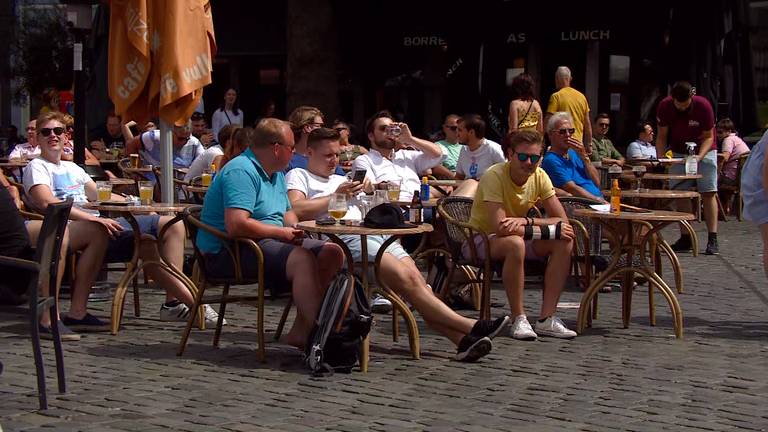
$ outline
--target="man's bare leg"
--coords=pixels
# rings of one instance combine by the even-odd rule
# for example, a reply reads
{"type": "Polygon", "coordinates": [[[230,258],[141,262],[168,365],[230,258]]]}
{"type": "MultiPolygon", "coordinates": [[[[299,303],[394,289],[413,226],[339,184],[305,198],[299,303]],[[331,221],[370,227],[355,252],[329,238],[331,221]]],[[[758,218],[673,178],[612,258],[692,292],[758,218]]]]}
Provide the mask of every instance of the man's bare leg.
{"type": "Polygon", "coordinates": [[[75,251],[81,251],[77,261],[75,278],[72,284],[71,303],[67,316],[76,319],[81,319],[86,315],[88,298],[92,286],[102,266],[108,243],[108,236],[106,231],[97,223],[82,221],[73,221],[68,224],[69,238],[69,249],[75,251]]]}
{"type": "Polygon", "coordinates": [[[503,265],[502,278],[504,287],[507,294],[513,318],[525,314],[524,305],[524,271],[525,243],[521,236],[512,235],[503,237],[495,237],[490,239],[490,252],[493,260],[503,260],[503,265]]]}
{"type": "Polygon", "coordinates": [[[533,249],[537,256],[549,256],[547,267],[545,273],[543,296],[539,319],[543,319],[555,314],[558,302],[565,285],[566,280],[570,272],[571,256],[573,241],[564,239],[562,240],[541,240],[533,242],[533,249]]]}
{"type": "MultiPolygon", "coordinates": [[[[69,230],[66,228],[62,241],[55,292],[57,304],[57,313],[59,310],[58,305],[59,293],[66,265],[66,258],[69,245],[69,230]]],[[[29,221],[26,226],[30,239],[31,245],[37,245],[39,237],[40,230],[42,226],[42,221],[29,221]]],[[[49,295],[49,280],[40,280],[41,290],[41,295],[45,296],[49,295]]],[[[50,327],[50,313],[43,313],[40,318],[40,324],[45,327],[50,327]]],[[[59,313],[56,317],[59,318],[59,313]]]]}

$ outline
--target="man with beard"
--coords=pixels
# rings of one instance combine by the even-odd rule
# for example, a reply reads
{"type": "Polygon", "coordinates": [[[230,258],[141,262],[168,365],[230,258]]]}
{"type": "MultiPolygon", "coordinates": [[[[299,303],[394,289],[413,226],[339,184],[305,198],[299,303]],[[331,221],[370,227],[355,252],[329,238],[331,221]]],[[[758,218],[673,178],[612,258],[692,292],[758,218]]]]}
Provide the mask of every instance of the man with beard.
{"type": "MultiPolygon", "coordinates": [[[[494,321],[465,318],[452,310],[435,295],[413,260],[399,243],[395,241],[384,253],[380,268],[383,280],[395,292],[406,297],[421,314],[429,326],[453,342],[457,348],[456,359],[460,361],[473,362],[486,355],[492,348],[491,340],[507,325],[509,318],[505,316],[494,321]]],[[[340,151],[339,134],[332,129],[320,128],[312,131],[308,138],[308,151],[309,159],[307,169],[297,168],[289,172],[286,178],[289,200],[299,220],[311,220],[328,215],[329,196],[334,193],[346,194],[350,198],[363,190],[363,185],[358,182],[350,182],[346,177],[333,174],[338,163],[340,151]]],[[[362,251],[360,235],[341,235],[340,239],[347,244],[356,263],[361,260],[362,251]]],[[[373,263],[380,248],[388,237],[382,235],[366,236],[368,257],[373,263]]],[[[361,215],[358,206],[350,205],[346,218],[359,219],[361,215]]]]}
{"type": "Polygon", "coordinates": [[[433,174],[439,178],[451,179],[455,178],[455,173],[458,160],[462,147],[458,140],[458,127],[457,123],[460,117],[454,114],[449,114],[445,119],[442,128],[445,138],[435,143],[441,146],[446,154],[446,157],[442,164],[433,168],[433,174]]]}
{"type": "Polygon", "coordinates": [[[362,170],[367,172],[366,177],[378,188],[386,188],[386,182],[400,182],[400,201],[411,201],[414,191],[420,190],[420,179],[419,174],[440,164],[445,157],[440,147],[436,144],[413,136],[407,124],[394,122],[391,115],[388,111],[379,111],[366,124],[366,129],[371,146],[369,153],[357,157],[352,166],[352,171],[362,170]],[[387,133],[390,127],[395,125],[399,127],[402,132],[398,137],[387,133]],[[406,147],[415,148],[407,151],[406,147]]]}
{"type": "Polygon", "coordinates": [[[207,129],[207,125],[205,119],[204,114],[200,112],[194,112],[191,117],[192,135],[200,141],[206,149],[213,144],[217,144],[216,140],[211,130],[207,129]]]}
{"type": "MultiPolygon", "coordinates": [[[[657,157],[661,158],[667,150],[667,145],[671,149],[675,158],[687,156],[686,142],[695,142],[698,164],[698,173],[703,177],[696,180],[670,181],[670,189],[688,189],[694,186],[702,196],[704,215],[708,233],[708,240],[705,254],[710,255],[718,254],[717,230],[718,212],[716,197],[717,191],[717,151],[713,144],[714,113],[709,101],[703,97],[696,95],[692,85],[684,80],[674,84],[670,95],[660,102],[657,109],[658,135],[656,142],[657,157]]],[[[676,251],[689,251],[692,246],[691,238],[681,230],[681,238],[671,246],[676,251]]],[[[677,211],[692,213],[691,203],[685,200],[677,200],[677,211]]],[[[669,170],[669,174],[685,174],[685,164],[673,164],[669,170]]]]}
{"type": "Polygon", "coordinates": [[[463,147],[458,158],[456,169],[456,179],[472,179],[477,180],[492,166],[505,160],[501,146],[497,143],[485,138],[485,133],[486,125],[482,117],[476,114],[468,114],[459,119],[457,126],[458,139],[463,147]]]}
{"type": "MultiPolygon", "coordinates": [[[[534,340],[540,335],[562,338],[572,338],[577,335],[554,315],[560,295],[570,272],[570,258],[573,245],[574,233],[566,214],[555,193],[552,183],[547,175],[539,166],[543,149],[543,138],[537,131],[523,130],[511,136],[505,143],[506,163],[494,165],[482,176],[471,211],[470,224],[488,235],[490,250],[490,259],[503,262],[502,281],[507,294],[514,320],[512,331],[513,339],[534,340]],[[523,304],[524,272],[524,259],[546,259],[547,263],[542,303],[538,320],[533,329],[526,316],[523,304]],[[531,207],[539,201],[545,210],[546,218],[531,218],[526,216],[531,207]]],[[[474,239],[478,252],[485,250],[484,237],[479,235],[474,239]]],[[[462,248],[466,256],[469,252],[469,244],[462,248]]]]}

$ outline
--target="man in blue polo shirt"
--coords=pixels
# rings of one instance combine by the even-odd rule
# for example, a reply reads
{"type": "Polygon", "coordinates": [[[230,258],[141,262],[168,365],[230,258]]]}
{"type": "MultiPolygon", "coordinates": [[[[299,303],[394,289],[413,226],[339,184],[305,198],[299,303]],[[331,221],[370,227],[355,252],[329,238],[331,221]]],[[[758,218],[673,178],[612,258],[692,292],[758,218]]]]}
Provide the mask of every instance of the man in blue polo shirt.
{"type": "MultiPolygon", "coordinates": [[[[297,310],[297,316],[291,330],[282,338],[282,342],[300,348],[305,344],[322,301],[325,289],[343,265],[343,253],[340,247],[332,243],[304,238],[304,231],[294,228],[298,220],[289,203],[283,170],[287,167],[294,151],[294,138],[288,123],[274,118],[268,118],[261,121],[255,129],[247,128],[242,131],[249,146],[241,155],[228,162],[215,178],[207,192],[201,217],[203,222],[234,236],[255,239],[263,251],[265,284],[276,294],[290,287],[297,310]]],[[[231,277],[234,268],[230,255],[221,246],[220,240],[205,231],[200,231],[196,241],[215,277],[231,277]]],[[[254,263],[256,258],[250,248],[244,247],[241,251],[241,261],[254,263]]],[[[247,277],[255,277],[257,269],[255,265],[243,265],[247,277]]]]}
{"type": "Polygon", "coordinates": [[[552,145],[543,160],[542,167],[550,178],[554,186],[572,195],[596,200],[604,202],[599,186],[599,176],[597,170],[591,163],[583,145],[580,141],[573,138],[575,131],[571,115],[566,112],[557,112],[550,117],[547,123],[547,133],[552,145]]]}

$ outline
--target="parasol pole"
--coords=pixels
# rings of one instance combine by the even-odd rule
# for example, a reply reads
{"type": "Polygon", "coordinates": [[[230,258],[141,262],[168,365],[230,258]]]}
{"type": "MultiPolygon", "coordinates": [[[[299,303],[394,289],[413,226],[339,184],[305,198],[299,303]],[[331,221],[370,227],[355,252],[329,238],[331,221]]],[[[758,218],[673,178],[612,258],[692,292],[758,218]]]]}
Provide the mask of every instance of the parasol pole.
{"type": "Polygon", "coordinates": [[[161,119],[160,122],[160,147],[161,175],[159,179],[161,190],[161,198],[163,203],[171,204],[174,203],[174,197],[175,193],[173,181],[173,171],[172,132],[172,125],[161,119]]]}

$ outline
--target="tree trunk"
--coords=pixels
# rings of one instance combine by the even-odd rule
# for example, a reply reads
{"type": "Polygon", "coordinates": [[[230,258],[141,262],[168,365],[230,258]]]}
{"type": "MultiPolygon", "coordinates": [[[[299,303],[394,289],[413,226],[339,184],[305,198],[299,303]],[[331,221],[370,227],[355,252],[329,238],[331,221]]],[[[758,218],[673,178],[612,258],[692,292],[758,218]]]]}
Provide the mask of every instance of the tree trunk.
{"type": "Polygon", "coordinates": [[[307,105],[318,107],[325,114],[327,122],[332,121],[339,111],[337,72],[337,61],[338,41],[331,0],[288,0],[286,9],[287,25],[286,36],[287,44],[286,87],[288,113],[298,106],[307,105]]]}

